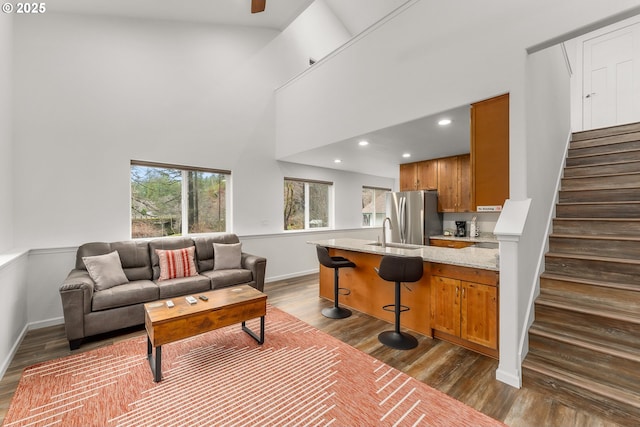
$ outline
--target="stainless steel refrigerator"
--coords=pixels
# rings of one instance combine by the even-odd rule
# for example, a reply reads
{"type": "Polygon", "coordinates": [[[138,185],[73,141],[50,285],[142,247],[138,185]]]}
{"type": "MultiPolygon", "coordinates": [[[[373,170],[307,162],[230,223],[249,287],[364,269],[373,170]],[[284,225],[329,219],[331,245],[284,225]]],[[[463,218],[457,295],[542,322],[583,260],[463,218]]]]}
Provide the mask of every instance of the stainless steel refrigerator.
{"type": "Polygon", "coordinates": [[[386,213],[391,221],[391,226],[389,242],[423,245],[429,245],[429,236],[442,235],[443,227],[443,218],[437,207],[437,190],[429,191],[388,192],[386,196],[386,213]]]}

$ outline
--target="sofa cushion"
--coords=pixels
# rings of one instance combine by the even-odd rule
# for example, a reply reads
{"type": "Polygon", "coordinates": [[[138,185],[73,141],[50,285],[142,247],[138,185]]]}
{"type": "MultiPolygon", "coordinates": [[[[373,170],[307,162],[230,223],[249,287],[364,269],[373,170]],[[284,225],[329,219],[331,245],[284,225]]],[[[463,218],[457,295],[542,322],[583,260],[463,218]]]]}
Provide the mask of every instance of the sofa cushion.
{"type": "Polygon", "coordinates": [[[241,243],[229,244],[213,243],[214,251],[214,270],[238,269],[241,268],[241,262],[242,254],[241,243]]]}
{"type": "Polygon", "coordinates": [[[88,272],[91,278],[95,283],[95,290],[100,291],[129,282],[129,281],[122,268],[120,257],[116,250],[107,254],[92,256],[86,256],[82,258],[88,272]]]}
{"type": "Polygon", "coordinates": [[[239,238],[234,233],[217,233],[212,235],[200,236],[194,237],[193,241],[196,247],[196,256],[198,271],[202,272],[214,269],[214,252],[213,243],[234,244],[239,242],[239,238]]]}
{"type": "Polygon", "coordinates": [[[152,276],[153,280],[157,280],[160,276],[160,270],[159,259],[156,251],[157,249],[164,250],[172,250],[185,248],[194,246],[194,243],[192,239],[188,237],[180,237],[178,238],[167,238],[155,239],[148,242],[149,255],[153,274],[152,276]]]}
{"type": "Polygon", "coordinates": [[[160,270],[160,275],[157,279],[160,281],[177,278],[190,277],[194,276],[198,274],[196,268],[194,260],[195,250],[195,246],[191,246],[191,247],[173,250],[164,250],[156,249],[156,254],[158,255],[160,270]]]}
{"type": "Polygon", "coordinates": [[[211,283],[209,278],[198,274],[197,276],[163,280],[156,282],[159,292],[159,298],[164,299],[179,296],[195,294],[211,290],[211,283]]]}
{"type": "Polygon", "coordinates": [[[251,282],[253,279],[251,270],[241,269],[229,269],[225,270],[212,270],[201,273],[211,279],[211,288],[215,289],[251,282]]]}
{"type": "Polygon", "coordinates": [[[123,241],[111,243],[112,250],[117,250],[120,256],[123,269],[129,280],[129,281],[140,280],[152,280],[152,275],[151,262],[149,254],[147,241],[132,240],[130,241],[123,241]]]}
{"type": "Polygon", "coordinates": [[[104,290],[94,292],[92,302],[92,311],[97,311],[147,302],[157,300],[159,296],[158,286],[151,281],[145,280],[140,280],[131,282],[104,290]]]}

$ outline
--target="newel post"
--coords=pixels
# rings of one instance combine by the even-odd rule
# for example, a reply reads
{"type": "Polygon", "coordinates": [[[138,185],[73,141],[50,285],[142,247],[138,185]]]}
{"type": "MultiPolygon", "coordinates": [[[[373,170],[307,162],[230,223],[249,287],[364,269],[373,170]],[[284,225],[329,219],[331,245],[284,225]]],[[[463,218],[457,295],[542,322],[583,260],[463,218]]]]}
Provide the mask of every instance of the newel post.
{"type": "Polygon", "coordinates": [[[527,261],[520,259],[520,242],[531,202],[531,198],[519,201],[507,200],[495,227],[494,232],[500,244],[499,254],[500,258],[499,313],[499,364],[496,374],[496,379],[514,387],[520,388],[522,384],[520,349],[521,336],[525,319],[526,309],[520,301],[520,273],[520,264],[527,261]]]}

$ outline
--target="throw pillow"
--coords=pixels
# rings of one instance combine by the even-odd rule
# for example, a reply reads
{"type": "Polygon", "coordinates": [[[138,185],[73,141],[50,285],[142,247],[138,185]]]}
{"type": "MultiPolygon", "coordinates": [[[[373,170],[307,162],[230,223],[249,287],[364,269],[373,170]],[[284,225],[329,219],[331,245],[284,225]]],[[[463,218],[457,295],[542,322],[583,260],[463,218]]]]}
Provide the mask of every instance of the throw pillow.
{"type": "Polygon", "coordinates": [[[174,250],[162,250],[156,249],[156,252],[159,258],[160,274],[158,279],[159,281],[177,278],[196,276],[198,273],[194,262],[195,246],[174,250]]]}
{"type": "Polygon", "coordinates": [[[213,243],[214,249],[214,270],[235,269],[241,269],[241,253],[242,255],[241,243],[227,244],[213,243]]]}
{"type": "Polygon", "coordinates": [[[120,258],[117,251],[112,252],[104,255],[82,257],[84,263],[91,278],[95,283],[95,289],[98,291],[108,289],[118,285],[124,284],[129,282],[123,270],[120,258]]]}

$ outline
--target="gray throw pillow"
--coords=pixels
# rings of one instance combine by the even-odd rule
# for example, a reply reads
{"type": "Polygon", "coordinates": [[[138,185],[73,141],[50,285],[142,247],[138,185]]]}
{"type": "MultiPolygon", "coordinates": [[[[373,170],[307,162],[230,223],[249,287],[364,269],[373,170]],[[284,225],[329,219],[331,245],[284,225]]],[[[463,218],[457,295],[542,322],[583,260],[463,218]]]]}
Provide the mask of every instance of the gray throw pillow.
{"type": "Polygon", "coordinates": [[[111,288],[118,285],[124,284],[129,282],[123,270],[118,252],[114,251],[104,255],[82,257],[84,263],[90,276],[95,283],[95,289],[99,291],[111,288]]]}
{"type": "Polygon", "coordinates": [[[241,247],[241,243],[227,244],[213,243],[214,251],[214,270],[235,269],[241,269],[241,255],[242,251],[241,247]]]}

